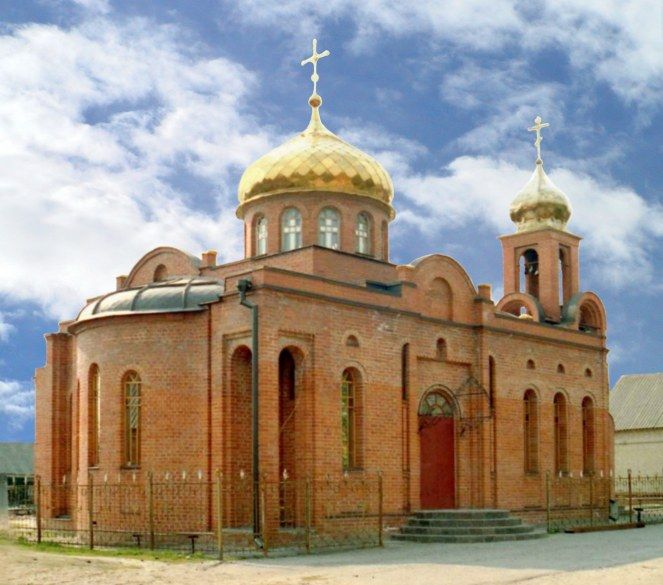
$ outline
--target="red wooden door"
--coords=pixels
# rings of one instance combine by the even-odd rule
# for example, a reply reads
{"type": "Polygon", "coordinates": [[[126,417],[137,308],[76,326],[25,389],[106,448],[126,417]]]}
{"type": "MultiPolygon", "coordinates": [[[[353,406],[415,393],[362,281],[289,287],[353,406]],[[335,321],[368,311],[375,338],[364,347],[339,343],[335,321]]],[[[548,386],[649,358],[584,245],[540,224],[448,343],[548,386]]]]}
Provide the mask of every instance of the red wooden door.
{"type": "Polygon", "coordinates": [[[443,509],[455,507],[455,465],[454,442],[454,418],[441,416],[419,416],[421,469],[420,497],[422,509],[443,509]]]}

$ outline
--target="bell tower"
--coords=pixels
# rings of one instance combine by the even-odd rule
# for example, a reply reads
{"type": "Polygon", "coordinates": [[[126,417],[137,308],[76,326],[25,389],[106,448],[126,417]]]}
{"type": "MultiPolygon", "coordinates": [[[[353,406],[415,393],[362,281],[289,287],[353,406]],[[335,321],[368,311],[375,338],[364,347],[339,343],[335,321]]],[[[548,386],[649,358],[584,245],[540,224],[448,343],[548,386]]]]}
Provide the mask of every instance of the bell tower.
{"type": "Polygon", "coordinates": [[[571,214],[571,206],[565,194],[553,184],[544,171],[540,147],[542,139],[541,129],[550,126],[537,116],[533,127],[527,129],[536,133],[535,145],[537,152],[535,169],[529,181],[516,196],[510,207],[510,217],[516,225],[517,233],[502,236],[504,289],[505,294],[520,292],[528,294],[537,299],[543,308],[546,321],[559,322],[561,317],[561,308],[579,289],[579,243],[581,238],[565,230],[571,214]]]}

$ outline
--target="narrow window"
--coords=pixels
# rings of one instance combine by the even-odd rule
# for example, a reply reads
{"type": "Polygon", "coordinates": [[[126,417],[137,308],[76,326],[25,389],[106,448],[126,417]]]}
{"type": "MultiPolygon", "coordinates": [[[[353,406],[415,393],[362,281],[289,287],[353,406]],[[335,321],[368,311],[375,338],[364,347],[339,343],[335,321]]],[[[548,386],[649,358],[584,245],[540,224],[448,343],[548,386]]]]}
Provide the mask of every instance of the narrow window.
{"type": "Polygon", "coordinates": [[[343,372],[341,391],[341,426],[342,448],[342,460],[344,470],[361,468],[361,379],[358,371],[354,369],[348,369],[343,372]]]}
{"type": "Polygon", "coordinates": [[[536,369],[536,366],[534,360],[530,359],[528,359],[526,365],[527,369],[531,369],[532,370],[536,369]]]}
{"type": "Polygon", "coordinates": [[[565,396],[561,393],[557,393],[554,398],[554,434],[555,456],[555,471],[557,475],[564,475],[568,473],[568,453],[567,430],[567,402],[565,396]]]}
{"type": "Polygon", "coordinates": [[[595,432],[594,411],[593,400],[589,397],[585,397],[582,403],[583,446],[583,471],[585,475],[592,475],[595,470],[595,432]]]}
{"type": "Polygon", "coordinates": [[[92,365],[90,369],[88,385],[88,467],[96,467],[99,463],[99,454],[100,412],[100,371],[97,365],[92,365]]]}
{"type": "Polygon", "coordinates": [[[356,236],[356,252],[362,254],[371,255],[370,238],[370,221],[369,216],[363,212],[357,216],[357,222],[355,234],[356,236]]]}
{"type": "Polygon", "coordinates": [[[268,222],[266,217],[262,216],[258,220],[256,224],[256,255],[263,255],[267,253],[268,222]]]}
{"type": "Polygon", "coordinates": [[[319,225],[318,242],[320,246],[322,246],[333,249],[339,249],[340,245],[340,217],[338,212],[330,208],[324,208],[319,215],[319,225]]]}
{"type": "Polygon", "coordinates": [[[495,399],[496,387],[495,389],[496,382],[495,359],[491,356],[489,356],[488,365],[489,373],[488,371],[489,393],[489,405],[492,411],[495,409],[495,399]]]}
{"type": "Polygon", "coordinates": [[[407,400],[409,395],[409,374],[410,364],[409,366],[410,358],[410,344],[404,344],[402,348],[401,357],[401,366],[402,396],[402,400],[407,400]]]}
{"type": "Polygon", "coordinates": [[[538,472],[538,422],[537,399],[536,395],[533,390],[528,390],[525,394],[523,403],[524,407],[524,460],[526,473],[534,473],[538,472]]]}
{"type": "Polygon", "coordinates": [[[352,335],[350,335],[346,340],[346,346],[351,347],[358,347],[360,346],[359,341],[356,336],[352,335]]]}
{"type": "Polygon", "coordinates": [[[141,421],[141,381],[139,375],[135,372],[130,372],[125,375],[123,384],[124,388],[124,424],[125,428],[124,439],[125,443],[124,448],[124,459],[125,465],[131,467],[140,465],[141,421]]]}
{"type": "Polygon", "coordinates": [[[284,213],[282,217],[282,243],[281,247],[282,251],[291,251],[302,247],[302,222],[301,215],[297,209],[293,208],[288,208],[284,213]]]}
{"type": "Polygon", "coordinates": [[[565,369],[564,365],[560,363],[557,367],[557,373],[563,374],[565,373],[565,369]]]}
{"type": "Polygon", "coordinates": [[[590,368],[586,368],[585,371],[585,377],[591,378],[593,374],[591,369],[590,368]]]}
{"type": "Polygon", "coordinates": [[[447,360],[447,346],[445,340],[441,338],[437,340],[436,347],[436,356],[438,360],[447,360]]]}

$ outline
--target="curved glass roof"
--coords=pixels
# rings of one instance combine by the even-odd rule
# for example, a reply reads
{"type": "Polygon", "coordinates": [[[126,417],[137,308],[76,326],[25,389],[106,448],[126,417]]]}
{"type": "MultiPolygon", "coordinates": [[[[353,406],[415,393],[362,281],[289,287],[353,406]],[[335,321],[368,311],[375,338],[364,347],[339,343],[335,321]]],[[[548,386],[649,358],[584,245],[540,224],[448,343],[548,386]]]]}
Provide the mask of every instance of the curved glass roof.
{"type": "Polygon", "coordinates": [[[224,291],[224,283],[218,280],[202,277],[191,278],[182,278],[150,283],[144,286],[112,292],[106,295],[92,300],[84,307],[77,317],[77,321],[113,314],[150,313],[160,313],[202,310],[202,304],[218,301],[224,291]]]}

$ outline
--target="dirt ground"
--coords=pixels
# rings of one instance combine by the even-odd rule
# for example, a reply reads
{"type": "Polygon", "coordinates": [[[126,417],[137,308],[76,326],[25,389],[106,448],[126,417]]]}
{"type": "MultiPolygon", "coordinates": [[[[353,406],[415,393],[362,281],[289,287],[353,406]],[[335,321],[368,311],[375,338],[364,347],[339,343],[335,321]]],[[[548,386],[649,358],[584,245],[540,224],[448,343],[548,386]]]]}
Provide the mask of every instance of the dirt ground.
{"type": "Polygon", "coordinates": [[[67,585],[74,584],[113,585],[122,583],[195,585],[222,584],[300,585],[371,584],[426,585],[430,584],[479,585],[526,582],[530,585],[546,585],[600,583],[604,585],[663,585],[663,524],[642,529],[577,535],[554,535],[546,539],[513,543],[498,543],[463,545],[388,543],[385,548],[276,559],[247,560],[221,563],[212,561],[167,562],[121,558],[73,556],[35,551],[28,547],[0,543],[0,585],[67,585]]]}

